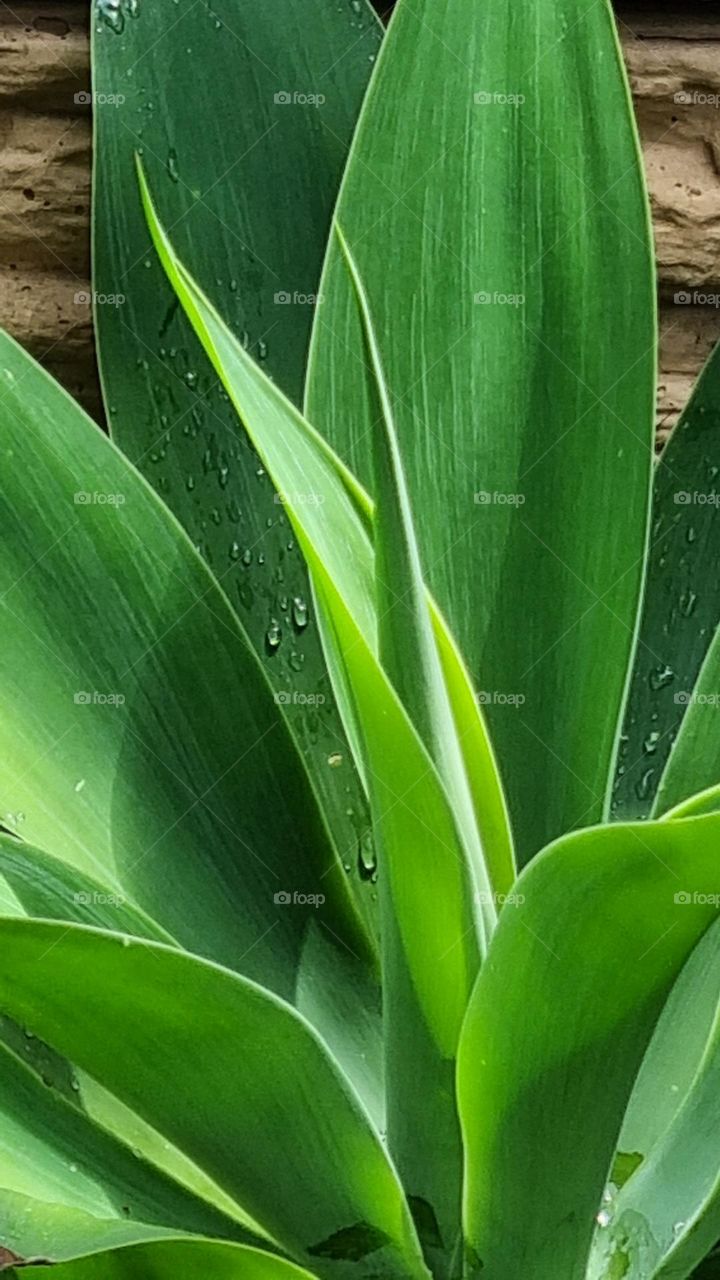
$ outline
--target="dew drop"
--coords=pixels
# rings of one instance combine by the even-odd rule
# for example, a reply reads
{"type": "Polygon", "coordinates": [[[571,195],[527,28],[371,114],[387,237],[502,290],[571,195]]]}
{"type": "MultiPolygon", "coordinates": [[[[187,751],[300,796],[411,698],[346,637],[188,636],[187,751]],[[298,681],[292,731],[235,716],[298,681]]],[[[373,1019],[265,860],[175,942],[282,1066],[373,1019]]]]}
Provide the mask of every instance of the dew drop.
{"type": "Polygon", "coordinates": [[[658,691],[670,684],[674,678],[674,673],[672,669],[666,665],[653,669],[650,673],[649,680],[650,686],[653,691],[658,691]]]}
{"type": "Polygon", "coordinates": [[[639,800],[643,800],[647,799],[651,792],[651,788],[652,782],[655,772],[654,768],[649,768],[642,775],[636,786],[636,794],[639,800]]]}
{"type": "Polygon", "coordinates": [[[292,612],[293,622],[296,628],[300,631],[304,630],[308,623],[308,608],[307,604],[303,598],[299,596],[295,596],[292,603],[292,612]]]}
{"type": "Polygon", "coordinates": [[[266,646],[271,653],[276,652],[280,645],[282,637],[282,633],[281,628],[277,620],[273,619],[270,624],[266,632],[266,646]]]}
{"type": "Polygon", "coordinates": [[[695,609],[697,602],[697,594],[689,590],[681,599],[681,612],[684,617],[688,617],[691,616],[695,609]]]}

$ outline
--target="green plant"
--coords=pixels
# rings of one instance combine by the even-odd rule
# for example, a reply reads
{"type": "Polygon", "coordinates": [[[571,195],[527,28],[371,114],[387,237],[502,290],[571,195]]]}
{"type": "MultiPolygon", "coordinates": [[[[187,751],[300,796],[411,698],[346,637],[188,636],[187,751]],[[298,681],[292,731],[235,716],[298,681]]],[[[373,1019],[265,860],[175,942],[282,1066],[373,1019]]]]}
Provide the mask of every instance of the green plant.
{"type": "MultiPolygon", "coordinates": [[[[2,790],[9,834],[0,838],[0,868],[8,889],[0,931],[0,1240],[11,1256],[49,1259],[67,1280],[336,1276],[497,1280],[666,1280],[689,1276],[720,1235],[720,1182],[713,1130],[720,1059],[717,1003],[720,797],[716,731],[717,607],[710,600],[666,618],[661,601],[701,593],[713,555],[713,502],[686,502],[713,481],[720,357],[713,358],[655,475],[653,537],[646,549],[652,475],[655,316],[647,208],[632,116],[609,7],[573,1],[426,5],[400,0],[357,125],[327,252],[301,410],[265,372],[175,252],[169,202],[183,158],[173,152],[164,188],[150,149],[137,156],[140,194],[108,256],[126,251],[142,215],[173,293],[170,322],[192,333],[194,360],[175,380],[194,395],[169,426],[142,404],[134,365],[123,404],[121,318],[99,310],[103,369],[118,437],[153,430],[158,494],[113,442],[7,337],[0,339],[3,654],[0,667],[2,790]],[[278,662],[280,625],[247,599],[246,549],[233,537],[224,566],[217,551],[250,477],[273,511],[288,557],[299,547],[313,596],[286,602],[298,637],[313,618],[312,681],[278,662]],[[216,440],[216,406],[233,408],[244,430],[216,440]],[[633,742],[663,769],[635,778],[633,742]],[[194,503],[201,473],[212,476],[215,506],[194,503]]],[[[128,40],[123,5],[103,5],[109,40],[128,40]]],[[[289,316],[301,368],[308,320],[289,316]]]]}

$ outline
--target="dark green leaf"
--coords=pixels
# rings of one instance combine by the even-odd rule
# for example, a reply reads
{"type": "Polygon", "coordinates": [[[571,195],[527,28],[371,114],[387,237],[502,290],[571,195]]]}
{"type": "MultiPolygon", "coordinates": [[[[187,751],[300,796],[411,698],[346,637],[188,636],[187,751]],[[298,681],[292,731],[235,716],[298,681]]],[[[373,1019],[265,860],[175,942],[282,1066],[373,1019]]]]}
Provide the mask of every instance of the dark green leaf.
{"type": "MultiPolygon", "coordinates": [[[[342,795],[326,762],[342,735],[329,691],[303,564],[269,482],[237,428],[234,413],[155,260],[139,200],[134,193],[133,153],[140,148],[158,196],[159,207],[192,271],[232,322],[232,327],[292,398],[301,399],[307,345],[330,219],[352,131],[380,41],[380,27],[367,0],[278,0],[258,5],[248,0],[121,1],[117,6],[98,3],[93,48],[95,101],[94,279],[100,372],[112,435],[165,499],[216,572],[278,691],[287,695],[287,709],[342,850],[357,843],[357,830],[345,812],[350,806],[363,825],[361,792],[348,760],[343,770],[353,798],[342,795]]],[[[367,912],[373,907],[369,888],[352,876],[367,912]]]]}
{"type": "MultiPolygon", "coordinates": [[[[648,511],[654,411],[655,302],[648,211],[633,119],[609,5],[578,0],[485,0],[398,0],[359,124],[336,215],[358,264],[371,304],[429,584],[485,697],[521,862],[571,827],[601,819],[638,611],[648,511]]],[[[306,400],[308,416],[369,488],[372,409],[354,297],[338,249],[333,244],[321,288],[306,400]]]]}

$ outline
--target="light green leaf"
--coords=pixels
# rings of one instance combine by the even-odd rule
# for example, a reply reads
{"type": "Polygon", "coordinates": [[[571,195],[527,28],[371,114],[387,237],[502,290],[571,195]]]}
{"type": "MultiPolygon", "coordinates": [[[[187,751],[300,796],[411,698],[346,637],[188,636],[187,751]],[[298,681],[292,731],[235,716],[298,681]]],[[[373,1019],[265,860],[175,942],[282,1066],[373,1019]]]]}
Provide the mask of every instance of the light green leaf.
{"type": "MultiPolygon", "coordinates": [[[[116,1218],[105,1219],[58,1203],[48,1202],[0,1188],[0,1245],[23,1258],[56,1259],[74,1258],[79,1254],[94,1254],[96,1250],[177,1235],[176,1231],[116,1218]]],[[[24,1268],[16,1274],[25,1280],[34,1271],[24,1268]]],[[[47,1271],[44,1267],[33,1274],[40,1274],[47,1280],[47,1271]]]]}
{"type": "MultiPolygon", "coordinates": [[[[658,816],[681,806],[699,793],[711,791],[720,784],[720,655],[720,630],[716,630],[692,689],[681,694],[685,710],[659,782],[652,808],[653,815],[658,816]]],[[[705,803],[695,799],[693,803],[705,803]]]]}
{"type": "Polygon", "coordinates": [[[373,417],[372,433],[374,488],[378,496],[374,511],[374,574],[378,628],[378,656],[438,768],[460,826],[468,855],[476,868],[476,880],[481,889],[480,913],[486,947],[497,917],[491,891],[489,871],[476,822],[465,767],[440,660],[423,579],[415,527],[393,415],[369,301],[350,248],[339,227],[335,228],[351,280],[360,316],[367,359],[373,417]]]}
{"type": "Polygon", "coordinates": [[[644,1062],[624,1124],[620,1148],[635,1151],[643,1159],[636,1172],[606,1207],[605,1225],[598,1231],[588,1280],[611,1278],[618,1259],[623,1257],[636,1266],[643,1252],[644,1274],[664,1280],[678,1280],[690,1275],[720,1235],[720,1175],[717,1152],[717,1131],[720,1120],[720,1014],[717,997],[720,974],[720,931],[716,923],[705,935],[685,967],[664,1010],[644,1062]]]}
{"type": "Polygon", "coordinates": [[[56,858],[33,846],[8,836],[0,835],[0,872],[16,892],[28,915],[91,925],[173,944],[174,940],[153,919],[125,900],[122,895],[79,871],[75,867],[56,858]]]}
{"type": "MultiPolygon", "coordinates": [[[[132,1245],[61,1264],[53,1273],[56,1280],[141,1280],[177,1280],[181,1276],[186,1280],[312,1280],[309,1272],[287,1261],[244,1246],[200,1240],[182,1240],[172,1239],[162,1242],[132,1245]]],[[[35,1275],[40,1280],[48,1280],[44,1267],[21,1269],[26,1280],[35,1275]]]]}
{"type": "MultiPolygon", "coordinates": [[[[4,552],[0,564],[0,615],[4,634],[0,662],[0,752],[5,763],[0,786],[0,804],[24,838],[100,882],[151,917],[182,945],[238,968],[293,1000],[310,918],[322,924],[334,949],[355,954],[361,967],[372,967],[371,951],[296,747],[256,657],[219,587],[165,507],[123,456],[44,372],[6,336],[0,336],[0,452],[4,465],[0,510],[4,552]]],[[[331,963],[313,976],[319,990],[334,981],[331,963]]]]}
{"type": "MultiPolygon", "coordinates": [[[[238,344],[175,255],[157,218],[141,173],[145,204],[156,245],[175,287],[267,469],[281,493],[307,561],[324,620],[324,639],[342,680],[341,690],[369,789],[376,838],[381,856],[381,906],[389,1144],[413,1195],[429,1203],[441,1226],[447,1250],[452,1251],[459,1224],[461,1158],[453,1084],[454,1060],[462,1018],[479,962],[480,951],[474,899],[482,893],[484,908],[492,907],[484,867],[468,844],[437,769],[379,662],[373,555],[367,536],[366,513],[349,484],[341,484],[337,467],[295,409],[238,344]],[[423,1065],[433,1103],[408,1092],[404,1061],[410,1045],[423,1065]]],[[[457,683],[462,683],[462,667],[455,667],[457,683]]]]}
{"type": "MultiPolygon", "coordinates": [[[[134,180],[133,154],[140,147],[156,188],[159,207],[192,271],[250,348],[293,400],[301,401],[307,347],[331,215],[352,133],[382,32],[369,0],[276,0],[259,8],[248,0],[150,2],[123,0],[116,6],[98,2],[93,29],[93,83],[99,97],[94,115],[93,256],[96,330],[100,371],[111,434],[164,498],[219,577],[277,691],[291,693],[286,708],[342,850],[357,838],[345,808],[362,809],[362,795],[348,759],[343,773],[353,792],[351,807],[325,764],[341,730],[327,683],[302,557],[290,543],[283,511],[237,428],[235,417],[153,254],[134,180]],[[302,699],[320,694],[327,699],[318,708],[302,699]]],[[[366,911],[373,909],[371,886],[351,876],[366,911]]]]}
{"type": "MultiPolygon", "coordinates": [[[[237,1206],[228,1213],[188,1189],[103,1128],[79,1106],[80,1096],[72,1090],[66,1098],[50,1078],[3,1043],[0,1047],[0,1202],[3,1196],[23,1197],[101,1219],[109,1224],[145,1224],[146,1233],[152,1227],[191,1232],[257,1243],[257,1239],[239,1222],[237,1206]]],[[[0,1215],[0,1244],[6,1244],[25,1254],[40,1254],[46,1249],[41,1207],[30,1209],[21,1242],[8,1239],[5,1215],[0,1215]]],[[[86,1247],[93,1244],[92,1224],[87,1224],[86,1247]]],[[[23,1036],[23,1048],[31,1049],[31,1042],[23,1036]]],[[[74,1235],[72,1247],[80,1247],[74,1235]]]]}
{"type": "Polygon", "coordinates": [[[366,1275],[382,1264],[391,1277],[421,1277],[423,1270],[403,1193],[380,1141],[340,1070],[310,1026],[285,1003],[253,983],[215,965],[155,943],[145,943],[79,926],[29,921],[1,921],[0,926],[0,1008],[86,1070],[190,1156],[294,1256],[307,1258],[323,1274],[343,1274],[343,1251],[360,1249],[355,1274],[366,1275]]]}
{"type": "MultiPolygon", "coordinates": [[[[673,744],[686,712],[690,712],[697,679],[720,619],[717,566],[720,555],[720,523],[717,518],[720,484],[720,346],[709,359],[687,405],[663,451],[654,476],[652,533],[641,627],[624,728],[624,736],[612,812],[619,820],[648,816],[673,744]]],[[[690,769],[687,782],[692,791],[698,791],[703,781],[699,771],[697,784],[690,769]]]]}
{"type": "MultiPolygon", "coordinates": [[[[601,819],[636,625],[648,512],[654,417],[655,300],[647,202],[630,102],[608,2],[558,0],[553,3],[459,0],[399,0],[364,105],[336,211],[368,293],[417,526],[427,580],[481,690],[505,785],[521,863],[562,832],[601,819]]],[[[355,301],[337,245],[331,245],[315,321],[306,403],[308,416],[371,491],[370,431],[373,415],[355,301]]]]}
{"type": "Polygon", "coordinates": [[[685,961],[718,914],[711,898],[719,888],[717,858],[720,818],[713,815],[682,822],[607,826],[571,835],[551,846],[517,881],[518,907],[504,910],[475,989],[462,1036],[459,1061],[459,1097],[466,1149],[465,1225],[473,1275],[480,1263],[492,1280],[514,1280],[529,1273],[537,1280],[584,1276],[593,1230],[621,1124],[637,1072],[665,1002],[685,961]],[[523,979],[508,983],[509,973],[523,979]]]}

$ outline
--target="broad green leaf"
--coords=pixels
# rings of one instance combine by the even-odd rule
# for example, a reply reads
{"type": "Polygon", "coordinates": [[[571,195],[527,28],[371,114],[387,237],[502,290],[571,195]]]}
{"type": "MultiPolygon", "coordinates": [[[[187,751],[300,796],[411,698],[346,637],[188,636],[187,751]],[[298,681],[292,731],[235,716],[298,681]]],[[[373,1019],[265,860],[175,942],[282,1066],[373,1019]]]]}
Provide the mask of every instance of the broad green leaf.
{"type": "Polygon", "coordinates": [[[720,933],[717,924],[704,936],[682,973],[663,1012],[644,1063],[623,1128],[620,1145],[643,1157],[637,1171],[608,1204],[596,1240],[588,1280],[611,1278],[620,1258],[628,1261],[628,1275],[635,1275],[641,1260],[646,1276],[676,1280],[689,1276],[720,1235],[720,1171],[717,1154],[718,1100],[720,1093],[720,1014],[717,996],[720,973],[720,933]]]}
{"type": "Polygon", "coordinates": [[[82,923],[173,944],[174,940],[150,917],[125,901],[121,894],[78,871],[75,867],[56,858],[33,846],[8,836],[0,835],[0,872],[14,889],[27,914],[31,916],[82,923]]]}
{"type": "MultiPolygon", "coordinates": [[[[310,918],[328,930],[329,951],[352,952],[365,970],[370,950],[297,749],[261,667],[220,588],[167,509],[116,448],[10,338],[0,335],[0,452],[4,465],[0,499],[0,607],[4,637],[0,657],[0,804],[24,838],[93,878],[151,917],[181,945],[238,968],[292,1000],[310,918]]],[[[319,990],[335,981],[331,962],[312,976],[319,990]]]]}
{"type": "MultiPolygon", "coordinates": [[[[347,807],[364,823],[362,796],[349,759],[343,768],[351,805],[326,764],[341,732],[327,682],[304,566],[268,481],[237,427],[234,413],[154,257],[134,180],[133,153],[140,147],[154,183],[161,212],[189,266],[242,339],[295,401],[301,400],[307,347],[331,215],[352,133],[382,33],[369,0],[277,0],[259,7],[250,0],[159,0],[122,0],[116,5],[94,0],[93,79],[95,106],[93,253],[95,316],[101,379],[111,434],[167,502],[219,577],[285,705],[342,849],[358,841],[347,807]]],[[[352,880],[368,911],[372,909],[372,889],[353,872],[352,880]]]]}
{"type": "MultiPolygon", "coordinates": [[[[66,1262],[54,1270],[55,1280],[142,1280],[177,1280],[181,1276],[186,1280],[311,1280],[311,1274],[290,1262],[244,1246],[200,1240],[172,1240],[139,1244],[114,1249],[110,1252],[66,1262]]],[[[47,1280],[47,1274],[43,1267],[30,1267],[18,1273],[27,1279],[36,1276],[40,1280],[47,1280]]]]}
{"type": "Polygon", "coordinates": [[[349,246],[339,227],[335,228],[352,283],[361,319],[373,408],[373,472],[377,500],[374,512],[374,574],[378,628],[378,655],[438,769],[458,819],[471,860],[477,865],[477,881],[483,891],[479,914],[483,922],[486,945],[496,921],[496,909],[492,897],[488,864],[484,855],[465,768],[439,654],[422,573],[421,561],[394,419],[372,316],[371,306],[349,246]]]}
{"type": "MultiPolygon", "coordinates": [[[[26,1197],[119,1224],[127,1222],[246,1241],[254,1238],[236,1218],[188,1190],[107,1131],[83,1111],[74,1092],[67,1099],[53,1084],[3,1043],[0,1047],[0,1202],[5,1194],[26,1197]]],[[[31,1212],[20,1252],[39,1255],[45,1248],[40,1210],[31,1212]]],[[[4,1219],[0,1214],[0,1243],[10,1243],[3,1231],[4,1219]]]]}
{"type": "MultiPolygon", "coordinates": [[[[717,566],[720,555],[720,523],[717,518],[720,486],[720,346],[710,358],[655,470],[652,531],[642,618],[626,716],[612,813],[621,820],[649,815],[675,737],[687,711],[691,708],[696,681],[720,620],[717,566]]],[[[704,779],[688,774],[690,790],[698,791],[704,779]]]]}
{"type": "Polygon", "coordinates": [[[486,910],[492,903],[485,868],[466,840],[437,769],[379,662],[373,557],[362,507],[297,411],[237,343],[176,256],[158,220],[141,173],[145,204],[155,243],[175,287],[267,469],[281,493],[307,561],[324,620],[324,638],[333,657],[331,668],[339,672],[370,795],[376,839],[382,859],[381,904],[389,1144],[412,1196],[424,1202],[441,1225],[445,1248],[452,1251],[459,1224],[461,1157],[453,1084],[454,1060],[462,1018],[478,966],[482,936],[477,929],[473,899],[482,896],[486,910]],[[422,1099],[408,1091],[405,1058],[413,1045],[415,1063],[421,1061],[428,1088],[422,1099]]]}
{"type": "MultiPolygon", "coordinates": [[[[177,1232],[141,1223],[113,1218],[103,1218],[59,1204],[5,1190],[0,1187],[0,1246],[23,1258],[60,1260],[141,1241],[158,1239],[167,1235],[176,1236],[177,1232]]],[[[33,1271],[24,1267],[16,1273],[26,1279],[33,1271]]],[[[47,1280],[47,1269],[37,1271],[47,1280]]]]}
{"type": "Polygon", "coordinates": [[[717,920],[719,816],[713,815],[686,821],[600,827],[570,835],[547,849],[517,882],[518,907],[504,909],[471,1001],[459,1051],[459,1097],[466,1149],[465,1230],[471,1253],[471,1272],[503,1280],[531,1274],[534,1280],[584,1277],[593,1228],[609,1173],[621,1123],[642,1058],[675,979],[705,931],[717,920]]]}
{"type": "MultiPolygon", "coordinates": [[[[399,0],[364,105],[336,212],[368,292],[418,530],[427,581],[488,704],[484,707],[506,785],[520,862],[524,862],[551,838],[601,817],[636,626],[648,511],[654,411],[655,300],[647,202],[630,102],[608,3],[486,0],[399,0]]],[[[316,315],[306,398],[307,415],[371,491],[370,430],[373,412],[354,297],[337,246],[331,244],[316,315]]]]}
{"type": "Polygon", "coordinates": [[[716,811],[720,806],[720,783],[687,798],[662,814],[663,820],[695,816],[716,811]]]}
{"type": "Polygon", "coordinates": [[[240,1203],[275,1240],[325,1274],[343,1273],[343,1261],[357,1253],[356,1274],[370,1274],[377,1265],[396,1277],[422,1276],[423,1268],[403,1193],[380,1140],[340,1070],[308,1023],[278,998],[249,981],[215,965],[156,943],[145,943],[75,925],[13,920],[0,922],[0,1007],[96,1078],[185,1151],[240,1203]]]}
{"type": "Polygon", "coordinates": [[[686,803],[698,804],[713,803],[706,793],[711,792],[720,784],[720,648],[720,630],[716,630],[692,690],[682,694],[685,710],[658,785],[652,808],[653,816],[659,816],[671,809],[684,808],[686,803]],[[705,797],[702,801],[697,798],[699,792],[705,797]]]}
{"type": "MultiPolygon", "coordinates": [[[[142,168],[138,163],[139,180],[156,247],[182,301],[271,476],[275,477],[286,507],[295,521],[300,520],[319,550],[333,580],[340,583],[369,645],[375,653],[378,644],[373,549],[374,506],[363,489],[323,440],[247,356],[176,255],[154,209],[142,168]],[[265,413],[272,419],[274,430],[260,435],[265,413]]],[[[460,740],[495,892],[506,895],[515,877],[512,843],[502,789],[491,746],[474,691],[458,649],[434,601],[430,600],[433,625],[457,730],[460,740]]],[[[342,662],[331,654],[334,683],[351,739],[357,739],[350,691],[342,688],[342,662]]]]}

